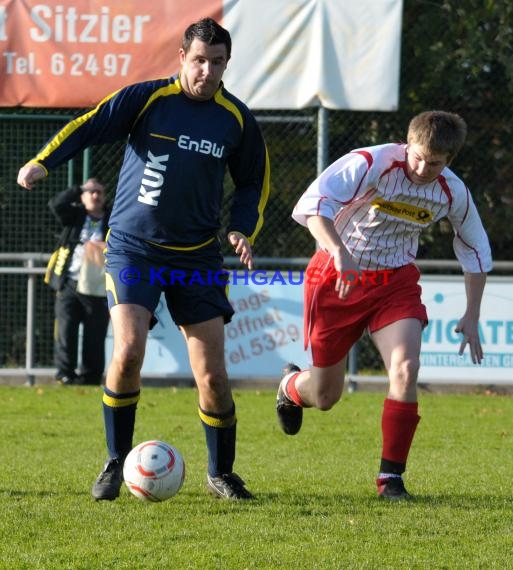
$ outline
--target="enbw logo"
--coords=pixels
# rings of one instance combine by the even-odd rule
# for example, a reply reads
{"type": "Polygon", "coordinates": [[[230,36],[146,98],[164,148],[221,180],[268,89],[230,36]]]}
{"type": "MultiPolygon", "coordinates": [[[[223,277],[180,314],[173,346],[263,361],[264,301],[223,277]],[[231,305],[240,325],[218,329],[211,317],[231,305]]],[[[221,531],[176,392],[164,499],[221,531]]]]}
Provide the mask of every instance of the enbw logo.
{"type": "Polygon", "coordinates": [[[178,140],[178,147],[184,150],[195,151],[204,154],[210,154],[217,158],[221,158],[224,150],[224,146],[219,147],[216,143],[203,139],[199,142],[191,139],[190,137],[185,135],[181,135],[178,140]]]}

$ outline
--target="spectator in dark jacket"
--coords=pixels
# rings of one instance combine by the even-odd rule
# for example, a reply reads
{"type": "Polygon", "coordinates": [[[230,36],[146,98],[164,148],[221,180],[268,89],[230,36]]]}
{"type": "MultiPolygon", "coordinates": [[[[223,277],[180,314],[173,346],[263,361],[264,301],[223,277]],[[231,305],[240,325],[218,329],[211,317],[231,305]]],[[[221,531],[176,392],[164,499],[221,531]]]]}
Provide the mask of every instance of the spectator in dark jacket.
{"type": "Polygon", "coordinates": [[[105,340],[109,319],[109,315],[106,300],[103,253],[108,226],[109,210],[106,204],[106,186],[95,178],[90,178],[81,186],[74,186],[61,192],[50,200],[48,206],[63,227],[56,249],[48,265],[45,282],[56,291],[55,310],[55,349],[56,381],[62,384],[101,384],[105,365],[105,340]],[[81,371],[77,371],[78,358],[79,328],[82,323],[82,354],[81,371]]]}

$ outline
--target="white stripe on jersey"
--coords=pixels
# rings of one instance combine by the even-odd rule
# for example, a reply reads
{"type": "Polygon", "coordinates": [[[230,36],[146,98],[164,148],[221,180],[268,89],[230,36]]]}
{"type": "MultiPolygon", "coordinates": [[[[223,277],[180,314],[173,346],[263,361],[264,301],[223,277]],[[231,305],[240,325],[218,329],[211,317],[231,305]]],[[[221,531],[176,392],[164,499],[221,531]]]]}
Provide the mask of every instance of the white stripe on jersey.
{"type": "Polygon", "coordinates": [[[456,255],[465,272],[490,272],[492,263],[489,242],[470,194],[463,182],[450,169],[445,168],[436,181],[425,185],[414,184],[406,175],[405,145],[388,144],[356,150],[343,156],[327,168],[310,186],[300,199],[293,211],[293,217],[299,224],[306,225],[307,216],[319,215],[332,219],[343,243],[361,269],[379,269],[400,267],[414,261],[417,254],[420,232],[444,217],[448,218],[454,229],[455,235],[453,244],[456,255]]]}

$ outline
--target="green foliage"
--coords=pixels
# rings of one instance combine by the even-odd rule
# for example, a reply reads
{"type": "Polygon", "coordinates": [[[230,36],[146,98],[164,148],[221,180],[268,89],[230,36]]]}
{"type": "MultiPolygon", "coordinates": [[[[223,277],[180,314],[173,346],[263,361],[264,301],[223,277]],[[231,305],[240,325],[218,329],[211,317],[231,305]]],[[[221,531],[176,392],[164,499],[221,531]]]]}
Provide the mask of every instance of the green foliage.
{"type": "MultiPolygon", "coordinates": [[[[513,103],[513,4],[505,0],[494,1],[470,0],[459,2],[448,0],[429,2],[421,0],[405,0],[404,10],[401,91],[401,115],[410,116],[427,109],[439,108],[459,113],[467,122],[469,130],[467,143],[453,165],[454,169],[470,187],[490,237],[496,259],[510,260],[513,241],[510,211],[513,201],[513,165],[511,108],[513,103]]],[[[422,238],[426,256],[437,258],[452,258],[452,237],[440,235],[440,228],[434,228],[422,238]]]]}
{"type": "MultiPolygon", "coordinates": [[[[353,148],[391,141],[405,141],[409,120],[417,113],[431,109],[441,109],[459,113],[468,123],[468,140],[452,167],[470,188],[490,238],[495,260],[510,260],[513,243],[513,230],[510,213],[513,202],[513,162],[511,109],[513,105],[513,4],[504,0],[494,1],[469,0],[465,2],[413,0],[404,0],[399,110],[394,113],[380,113],[330,112],[330,161],[353,148]]],[[[432,227],[421,236],[420,258],[449,259],[454,257],[452,246],[452,230],[446,223],[432,227]]]]}
{"type": "Polygon", "coordinates": [[[157,437],[175,444],[183,453],[187,467],[186,484],[177,496],[163,504],[143,504],[123,489],[118,501],[95,503],[89,490],[105,459],[100,388],[42,386],[31,388],[2,386],[0,390],[3,404],[0,427],[3,437],[0,494],[0,567],[12,570],[65,570],[194,568],[251,569],[430,568],[436,569],[507,568],[513,565],[513,526],[511,511],[512,436],[513,400],[509,397],[491,397],[483,395],[421,395],[420,403],[421,420],[410,456],[406,487],[418,497],[414,503],[389,504],[376,499],[374,482],[380,454],[380,422],[383,394],[358,392],[346,396],[330,413],[306,410],[303,430],[293,438],[279,432],[274,415],[275,390],[237,390],[235,396],[239,421],[237,469],[257,498],[254,502],[227,503],[208,496],[204,488],[206,457],[203,434],[196,411],[197,391],[190,389],[145,388],[139,406],[135,442],[157,437]]]}

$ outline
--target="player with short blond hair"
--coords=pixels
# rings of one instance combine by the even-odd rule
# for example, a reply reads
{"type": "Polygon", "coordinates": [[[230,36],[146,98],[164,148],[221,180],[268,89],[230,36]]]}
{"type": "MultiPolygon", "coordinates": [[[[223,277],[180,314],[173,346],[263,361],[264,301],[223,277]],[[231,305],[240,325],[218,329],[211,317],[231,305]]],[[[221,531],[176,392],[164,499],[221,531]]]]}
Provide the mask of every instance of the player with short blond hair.
{"type": "Polygon", "coordinates": [[[417,115],[410,122],[406,144],[386,144],[354,150],[335,161],[308,188],[294,208],[293,219],[308,228],[320,247],[311,259],[307,269],[326,278],[305,284],[304,325],[305,347],[309,351],[310,369],[302,371],[291,363],[286,368],[277,394],[277,416],[284,433],[294,435],[302,428],[303,408],[312,407],[327,411],[341,398],[348,352],[367,329],[380,354],[388,373],[389,389],[382,413],[382,453],[377,485],[379,497],[393,500],[410,498],[402,478],[418,422],[417,379],[420,363],[421,333],[427,322],[426,308],[421,302],[420,273],[414,263],[421,232],[446,216],[454,229],[453,249],[464,273],[467,307],[455,330],[463,334],[459,355],[469,346],[472,361],[478,365],[484,357],[478,331],[478,321],[487,272],[493,267],[488,239],[468,189],[449,167],[464,143],[467,125],[459,115],[442,111],[429,111],[417,115]],[[375,271],[378,277],[375,283],[356,278],[354,283],[340,277],[351,271],[357,276],[367,270],[375,271]]]}

